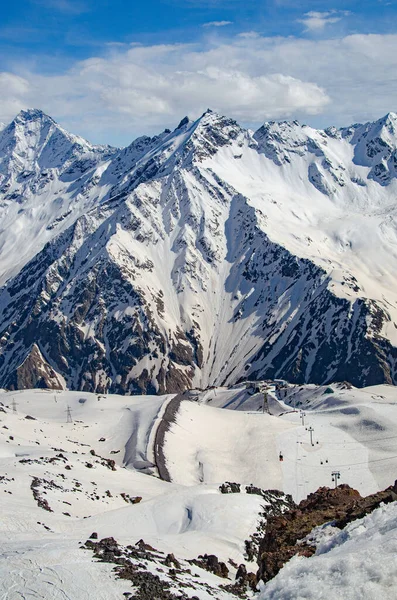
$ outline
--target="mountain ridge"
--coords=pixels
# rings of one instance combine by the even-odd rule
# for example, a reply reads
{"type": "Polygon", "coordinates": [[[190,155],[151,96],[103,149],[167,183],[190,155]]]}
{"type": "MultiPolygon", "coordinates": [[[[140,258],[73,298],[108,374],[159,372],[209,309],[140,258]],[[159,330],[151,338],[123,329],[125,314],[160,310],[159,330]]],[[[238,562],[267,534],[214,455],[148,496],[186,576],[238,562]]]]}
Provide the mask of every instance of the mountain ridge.
{"type": "MultiPolygon", "coordinates": [[[[35,174],[21,183],[11,152],[0,154],[1,242],[4,249],[0,272],[8,280],[0,292],[0,378],[3,386],[15,387],[16,373],[35,345],[45,363],[67,387],[103,393],[172,392],[192,387],[235,383],[245,377],[282,377],[292,381],[321,383],[346,379],[357,385],[396,382],[397,283],[393,268],[397,244],[396,115],[391,114],[371,124],[319,131],[295,122],[267,123],[254,133],[240,127],[235,121],[207,110],[196,122],[185,118],[174,131],[166,130],[157,136],[138,138],[125,148],[95,147],[68,133],[73,147],[64,152],[64,138],[53,142],[64,159],[43,171],[39,158],[34,160],[35,174]],[[23,234],[27,243],[20,263],[10,265],[10,254],[23,234]]],[[[24,123],[41,121],[53,128],[54,121],[37,110],[23,113],[24,123]]],[[[0,148],[9,130],[0,131],[0,148]]],[[[46,135],[39,148],[46,148],[46,135]]]]}

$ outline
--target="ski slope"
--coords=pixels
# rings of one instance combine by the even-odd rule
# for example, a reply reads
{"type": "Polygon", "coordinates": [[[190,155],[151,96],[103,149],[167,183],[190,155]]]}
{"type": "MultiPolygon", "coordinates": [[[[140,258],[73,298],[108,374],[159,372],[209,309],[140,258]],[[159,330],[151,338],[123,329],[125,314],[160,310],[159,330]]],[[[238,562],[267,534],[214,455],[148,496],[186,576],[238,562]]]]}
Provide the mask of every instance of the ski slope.
{"type": "MultiPolygon", "coordinates": [[[[226,481],[241,483],[241,492],[251,483],[264,489],[279,488],[299,500],[322,485],[332,485],[331,472],[339,469],[343,481],[367,495],[394,482],[397,464],[397,393],[391,385],[358,390],[339,384],[328,386],[286,386],[279,389],[269,382],[265,384],[270,414],[263,412],[263,394],[246,385],[191,392],[185,396],[164,438],[163,449],[166,465],[172,481],[168,483],[158,478],[154,448],[157,430],[172,396],[112,396],[78,392],[37,390],[0,393],[0,530],[3,542],[0,552],[0,597],[9,600],[41,598],[74,600],[115,599],[131,591],[131,582],[116,579],[111,565],[97,562],[89,550],[80,548],[94,531],[99,538],[112,537],[126,547],[142,539],[165,555],[172,552],[191,573],[186,580],[194,586],[189,593],[203,600],[231,600],[232,596],[220,588],[220,583],[233,582],[237,565],[245,563],[250,572],[257,570],[255,564],[247,562],[244,542],[257,530],[264,501],[261,496],[247,493],[221,494],[218,486],[226,481]],[[204,553],[213,554],[229,566],[229,581],[186,562],[204,553]],[[313,447],[306,427],[313,427],[313,447]],[[305,426],[301,424],[300,412],[305,411],[305,426]]],[[[147,564],[153,573],[166,577],[159,562],[147,564]]],[[[275,593],[263,599],[280,597],[275,593]]]]}
{"type": "Polygon", "coordinates": [[[397,475],[397,389],[393,386],[377,386],[361,389],[345,389],[342,383],[329,386],[288,386],[276,392],[274,385],[269,385],[267,391],[269,411],[274,414],[263,414],[263,393],[253,393],[244,386],[229,388],[219,388],[196,394],[197,403],[183,402],[174,426],[169,430],[165,442],[165,452],[168,460],[167,465],[173,481],[183,484],[203,482],[211,483],[225,480],[246,483],[254,481],[264,489],[279,488],[288,493],[298,502],[321,486],[333,486],[332,471],[340,471],[339,483],[346,483],[366,496],[393,483],[397,475]],[[301,410],[305,412],[303,426],[301,410]],[[309,428],[312,428],[312,446],[309,428]],[[281,451],[283,461],[278,460],[281,451]]]}
{"type": "MultiPolygon", "coordinates": [[[[34,598],[84,600],[92,597],[110,600],[129,590],[130,586],[115,579],[110,566],[96,563],[91,554],[78,548],[95,531],[100,539],[112,536],[125,546],[141,539],[162,551],[187,559],[197,558],[199,554],[209,552],[226,561],[230,558],[239,564],[244,561],[244,541],[255,529],[263,503],[261,497],[242,494],[224,497],[216,485],[200,486],[181,486],[161,481],[156,475],[153,452],[155,431],[170,396],[156,397],[99,396],[82,392],[55,392],[35,390],[14,393],[0,392],[0,507],[0,530],[3,541],[0,556],[0,597],[12,600],[19,598],[34,598]],[[33,478],[41,479],[38,489],[41,498],[47,502],[52,512],[39,507],[31,491],[33,478]],[[129,498],[142,497],[138,504],[131,504],[129,498]],[[105,460],[115,460],[114,471],[105,460]],[[73,422],[67,424],[68,406],[73,422]]],[[[197,568],[201,580],[216,588],[220,578],[197,568]]],[[[212,595],[197,591],[200,599],[209,600],[212,595]]],[[[228,596],[219,592],[220,599],[228,596]]]]}

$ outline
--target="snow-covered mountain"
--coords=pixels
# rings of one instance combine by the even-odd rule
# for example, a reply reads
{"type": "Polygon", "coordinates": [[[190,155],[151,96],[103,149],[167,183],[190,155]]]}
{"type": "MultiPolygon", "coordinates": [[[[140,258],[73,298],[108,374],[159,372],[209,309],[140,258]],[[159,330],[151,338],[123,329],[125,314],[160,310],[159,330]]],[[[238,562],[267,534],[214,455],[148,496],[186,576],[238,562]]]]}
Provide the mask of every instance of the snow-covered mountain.
{"type": "Polygon", "coordinates": [[[30,260],[62,228],[70,226],[80,215],[94,206],[98,200],[98,190],[95,185],[100,173],[100,166],[116,151],[109,147],[95,147],[82,138],[70,134],[39,110],[33,109],[20,112],[13,122],[0,131],[0,173],[1,229],[0,278],[2,283],[11,276],[16,274],[24,264],[30,260]]]}
{"type": "Polygon", "coordinates": [[[10,388],[42,386],[120,393],[177,391],[194,386],[229,384],[244,378],[282,377],[292,381],[321,383],[346,379],[359,386],[397,381],[397,278],[395,266],[397,255],[397,116],[392,113],[374,123],[319,131],[295,122],[267,123],[255,133],[242,129],[235,121],[208,111],[194,123],[185,118],[173,132],[166,130],[155,138],[141,137],[124,150],[95,146],[66,132],[38,110],[24,111],[0,133],[1,208],[0,219],[0,269],[5,285],[0,293],[0,382],[10,388]]]}

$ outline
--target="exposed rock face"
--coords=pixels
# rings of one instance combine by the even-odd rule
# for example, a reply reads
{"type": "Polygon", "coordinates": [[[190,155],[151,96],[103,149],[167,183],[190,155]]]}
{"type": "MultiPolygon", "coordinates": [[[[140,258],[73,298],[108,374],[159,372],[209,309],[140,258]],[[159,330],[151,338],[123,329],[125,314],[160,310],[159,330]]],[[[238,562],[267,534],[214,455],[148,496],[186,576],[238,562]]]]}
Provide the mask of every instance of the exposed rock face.
{"type": "Polygon", "coordinates": [[[59,389],[63,389],[62,380],[59,376],[44,358],[36,344],[33,344],[30,352],[22,364],[18,366],[13,374],[11,374],[9,381],[9,389],[31,389],[36,388],[59,389]]]}
{"type": "Polygon", "coordinates": [[[390,277],[382,276],[376,293],[364,291],[357,265],[360,255],[349,256],[357,238],[342,230],[344,215],[359,219],[365,207],[371,206],[368,220],[394,196],[396,174],[393,163],[397,144],[396,117],[392,115],[376,123],[346,129],[320,132],[296,123],[266,124],[254,136],[233,121],[208,111],[196,123],[184,119],[174,132],[166,131],[155,137],[141,137],[123,150],[94,146],[68,133],[40,111],[23,111],[0,135],[0,238],[4,247],[0,260],[0,276],[16,275],[0,290],[0,385],[9,387],[58,386],[101,393],[174,393],[196,386],[231,384],[245,378],[284,378],[296,383],[347,380],[358,386],[397,382],[397,349],[391,341],[395,321],[393,286],[381,287],[393,275],[395,222],[392,215],[379,225],[374,221],[383,269],[390,277]],[[15,248],[15,238],[7,236],[12,227],[26,231],[26,244],[17,266],[7,260],[6,247],[15,248]],[[43,214],[38,227],[35,216],[39,203],[43,214]],[[348,152],[355,154],[351,162],[342,164],[348,152]],[[46,358],[37,357],[39,347],[46,358]],[[331,233],[326,227],[337,222],[331,233]]]}
{"type": "Polygon", "coordinates": [[[228,577],[229,570],[225,563],[219,560],[217,556],[213,555],[204,554],[199,556],[198,559],[194,559],[190,562],[210,572],[219,577],[226,578],[228,577]]]}
{"type": "Polygon", "coordinates": [[[134,545],[123,547],[112,537],[99,540],[92,536],[81,548],[92,550],[95,556],[99,561],[115,564],[114,571],[116,577],[132,584],[134,592],[125,592],[123,596],[143,600],[198,600],[198,596],[192,594],[196,592],[202,597],[203,592],[215,599],[225,597],[224,591],[228,591],[231,598],[247,598],[247,585],[253,581],[253,574],[240,569],[238,581],[233,585],[229,580],[227,584],[228,567],[214,555],[207,555],[201,556],[197,559],[188,560],[178,559],[172,553],[165,556],[163,552],[158,550],[141,540],[134,545]],[[219,577],[219,582],[209,584],[203,577],[206,570],[219,577]]]}
{"type": "Polygon", "coordinates": [[[301,542],[315,527],[331,521],[337,527],[342,528],[352,521],[363,517],[384,503],[392,502],[397,500],[397,480],[394,485],[381,492],[362,498],[358,492],[347,485],[340,485],[335,489],[321,488],[299,504],[297,508],[278,516],[270,517],[267,522],[264,536],[260,544],[258,561],[259,567],[256,579],[266,582],[273,578],[290,558],[296,554],[308,557],[314,554],[315,548],[308,543],[301,542]]]}

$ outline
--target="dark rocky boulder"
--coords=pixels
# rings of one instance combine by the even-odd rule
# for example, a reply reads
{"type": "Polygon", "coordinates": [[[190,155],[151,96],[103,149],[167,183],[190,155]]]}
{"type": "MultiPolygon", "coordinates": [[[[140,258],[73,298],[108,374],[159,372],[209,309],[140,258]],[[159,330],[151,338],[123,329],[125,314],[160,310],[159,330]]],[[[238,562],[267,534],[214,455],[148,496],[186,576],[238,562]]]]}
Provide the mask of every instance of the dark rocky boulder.
{"type": "Polygon", "coordinates": [[[281,515],[269,517],[267,521],[264,536],[261,541],[259,548],[257,581],[262,580],[266,582],[275,577],[285,563],[295,555],[310,557],[315,553],[316,548],[308,543],[301,541],[316,527],[331,521],[334,526],[342,528],[352,521],[363,517],[379,507],[381,503],[389,503],[397,500],[397,482],[385,490],[363,498],[357,491],[344,484],[334,489],[323,487],[311,494],[295,508],[281,515]]]}
{"type": "Polygon", "coordinates": [[[220,561],[216,555],[211,555],[205,554],[199,556],[198,559],[194,559],[190,562],[218,576],[223,578],[227,578],[229,573],[229,569],[224,562],[220,561]]]}
{"type": "Polygon", "coordinates": [[[240,493],[240,487],[241,487],[239,483],[231,482],[226,482],[220,486],[219,489],[222,494],[239,493],[240,493]]]}

